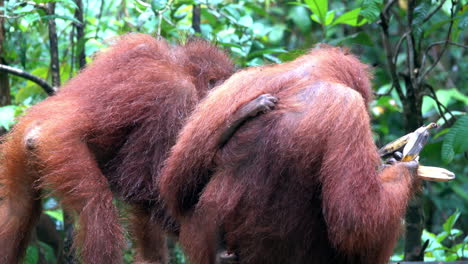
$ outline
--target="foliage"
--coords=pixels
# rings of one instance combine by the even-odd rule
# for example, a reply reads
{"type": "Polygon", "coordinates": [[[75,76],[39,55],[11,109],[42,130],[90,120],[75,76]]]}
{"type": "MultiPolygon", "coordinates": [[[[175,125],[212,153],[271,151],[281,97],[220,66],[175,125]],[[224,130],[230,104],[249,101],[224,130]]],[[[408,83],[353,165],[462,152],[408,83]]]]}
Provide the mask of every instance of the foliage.
{"type": "MultiPolygon", "coordinates": [[[[424,255],[426,261],[451,261],[465,259],[468,255],[468,237],[466,233],[461,230],[454,227],[461,214],[458,210],[446,219],[442,226],[444,230],[437,234],[424,230],[423,233],[422,240],[427,246],[424,255]]],[[[397,254],[392,257],[392,261],[401,261],[403,258],[403,254],[397,254]]]]}
{"type": "Polygon", "coordinates": [[[465,115],[456,121],[450,130],[445,136],[442,147],[442,159],[446,164],[452,161],[456,153],[462,153],[468,151],[468,140],[465,138],[468,133],[468,115],[465,115]]]}
{"type": "Polygon", "coordinates": [[[460,212],[457,211],[449,217],[443,225],[443,231],[436,235],[436,234],[426,231],[424,231],[422,239],[424,240],[428,240],[429,242],[428,246],[425,252],[425,260],[432,261],[452,261],[468,257],[468,236],[461,230],[453,227],[460,216],[460,212]]]}
{"type": "MultiPolygon", "coordinates": [[[[76,75],[79,69],[77,58],[80,49],[78,44],[84,41],[87,61],[91,63],[93,53],[106,46],[106,41],[117,35],[129,32],[143,32],[154,35],[159,34],[174,43],[181,42],[195,35],[213,41],[230,52],[240,68],[291,60],[305,53],[318,42],[347,46],[364,61],[373,66],[375,92],[382,95],[376,97],[370,107],[374,120],[372,124],[377,145],[382,145],[407,133],[404,115],[408,114],[406,95],[411,91],[405,78],[413,72],[432,70],[420,80],[424,95],[419,106],[424,123],[437,122],[441,127],[426,146],[421,155],[420,163],[432,166],[447,167],[457,175],[457,179],[449,183],[426,183],[423,193],[426,218],[423,239],[430,241],[426,255],[426,259],[445,260],[460,258],[461,230],[468,230],[468,168],[467,164],[468,142],[468,90],[466,48],[461,44],[467,40],[468,10],[466,0],[421,0],[411,9],[409,0],[393,1],[392,11],[388,26],[388,40],[395,52],[392,58],[398,73],[396,83],[389,72],[388,58],[382,35],[382,12],[389,1],[375,0],[334,1],[328,0],[277,1],[265,0],[129,0],[107,1],[90,0],[84,3],[85,39],[77,40],[75,26],[82,23],[75,18],[76,0],[57,0],[55,15],[48,15],[43,8],[51,1],[38,0],[28,1],[8,0],[0,10],[5,18],[5,38],[0,56],[6,63],[49,81],[51,80],[48,26],[47,22],[52,18],[56,20],[60,63],[60,77],[63,82],[76,75]],[[416,47],[420,47],[416,57],[421,64],[417,69],[409,70],[408,66],[413,57],[404,35],[410,26],[416,47]],[[199,6],[201,11],[200,32],[196,32],[192,24],[194,6],[199,6]],[[412,12],[411,25],[405,25],[408,12],[412,12]],[[401,86],[404,97],[395,89],[396,84],[401,86]],[[461,45],[446,45],[450,42],[461,45]]],[[[46,95],[38,85],[18,77],[10,77],[12,105],[0,106],[0,128],[10,129],[15,119],[26,111],[28,107],[44,99],[46,95]]],[[[47,245],[39,241],[29,246],[26,263],[36,263],[39,257],[49,256],[47,245]]],[[[46,213],[57,222],[58,230],[63,230],[63,214],[53,198],[45,202],[46,213]]],[[[186,263],[176,246],[175,253],[179,263],[186,263]]],[[[130,263],[134,251],[128,249],[124,258],[130,263]]]]}

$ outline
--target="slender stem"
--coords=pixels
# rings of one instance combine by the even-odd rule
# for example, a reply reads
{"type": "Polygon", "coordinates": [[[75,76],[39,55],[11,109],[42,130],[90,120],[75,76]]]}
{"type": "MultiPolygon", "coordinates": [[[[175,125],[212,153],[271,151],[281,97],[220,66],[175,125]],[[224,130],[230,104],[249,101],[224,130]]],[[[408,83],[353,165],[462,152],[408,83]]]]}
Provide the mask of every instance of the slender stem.
{"type": "MultiPolygon", "coordinates": [[[[448,31],[445,39],[443,42],[443,46],[441,51],[438,56],[434,62],[425,72],[421,74],[419,78],[419,82],[422,82],[427,74],[428,74],[433,70],[440,60],[444,54],[450,42],[450,37],[452,32],[454,21],[455,11],[457,2],[456,0],[452,0],[451,15],[451,20],[450,22],[448,31]]],[[[425,65],[421,65],[422,68],[425,65]]]]}
{"type": "Polygon", "coordinates": [[[0,65],[0,72],[3,72],[15,75],[31,81],[37,84],[49,95],[51,95],[55,93],[55,89],[45,80],[41,78],[24,71],[13,67],[1,64],[0,65]]]}
{"type": "Polygon", "coordinates": [[[429,20],[444,4],[446,1],[447,0],[442,0],[440,4],[432,11],[425,17],[421,23],[422,24],[423,24],[429,20]]]}
{"type": "Polygon", "coordinates": [[[169,9],[170,9],[173,0],[170,0],[165,6],[164,8],[158,11],[157,11],[153,9],[153,13],[157,16],[158,16],[158,22],[157,33],[157,37],[160,38],[161,36],[161,30],[163,15],[163,13],[169,9]]]}

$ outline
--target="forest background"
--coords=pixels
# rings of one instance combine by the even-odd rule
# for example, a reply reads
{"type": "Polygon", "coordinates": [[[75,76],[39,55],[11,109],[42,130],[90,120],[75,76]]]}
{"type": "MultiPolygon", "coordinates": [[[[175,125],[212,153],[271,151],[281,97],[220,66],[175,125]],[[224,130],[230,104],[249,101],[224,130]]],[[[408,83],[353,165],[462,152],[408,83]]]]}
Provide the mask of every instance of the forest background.
{"type": "MultiPolygon", "coordinates": [[[[458,177],[450,182],[425,182],[423,190],[410,204],[406,219],[406,231],[394,253],[392,260],[434,260],[441,261],[462,260],[468,258],[468,115],[468,75],[467,44],[468,9],[467,0],[360,0],[340,1],[316,0],[280,1],[266,0],[234,1],[212,0],[117,0],[36,0],[30,1],[0,0],[0,134],[9,130],[17,117],[26,112],[28,107],[46,98],[91,61],[95,52],[105,47],[112,37],[130,32],[140,32],[163,37],[174,43],[180,43],[193,36],[199,36],[215,43],[229,52],[239,68],[288,61],[306,52],[318,43],[345,46],[373,68],[375,99],[370,106],[375,141],[378,147],[432,121],[440,125],[421,154],[420,162],[425,165],[444,167],[454,172],[458,177]]],[[[56,198],[44,200],[46,222],[52,225],[45,231],[39,227],[28,250],[25,263],[73,263],[64,257],[69,255],[72,224],[71,217],[63,213],[56,198]]],[[[187,263],[177,245],[171,244],[171,263],[187,263]]],[[[130,263],[134,253],[129,239],[129,248],[125,253],[125,260],[130,263]]]]}

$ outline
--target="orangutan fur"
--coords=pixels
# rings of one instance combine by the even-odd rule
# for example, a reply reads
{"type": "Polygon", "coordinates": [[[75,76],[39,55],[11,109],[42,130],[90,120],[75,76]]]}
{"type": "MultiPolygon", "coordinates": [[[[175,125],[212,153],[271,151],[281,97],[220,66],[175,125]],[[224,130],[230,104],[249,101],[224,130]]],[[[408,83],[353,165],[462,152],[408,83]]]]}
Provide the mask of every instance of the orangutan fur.
{"type": "Polygon", "coordinates": [[[3,139],[0,150],[0,264],[19,264],[27,245],[31,231],[41,213],[41,190],[46,189],[59,198],[66,209],[77,213],[79,217],[77,234],[75,243],[84,264],[122,264],[122,250],[125,240],[113,200],[114,194],[128,203],[135,215],[132,226],[138,249],[137,261],[148,263],[166,263],[165,244],[162,229],[177,232],[177,224],[164,215],[155,185],[164,159],[186,117],[193,109],[195,105],[215,84],[223,81],[233,73],[234,67],[227,55],[203,40],[194,40],[180,46],[173,46],[162,40],[157,40],[145,34],[130,34],[122,37],[109,48],[100,53],[91,64],[59,90],[57,94],[30,108],[27,113],[3,139]]]}
{"type": "Polygon", "coordinates": [[[381,162],[372,138],[367,107],[372,95],[368,67],[351,54],[338,48],[321,47],[289,63],[247,69],[235,74],[200,103],[182,130],[162,172],[159,184],[162,197],[167,201],[169,210],[181,223],[180,241],[192,264],[214,264],[217,240],[223,240],[229,252],[235,253],[241,264],[327,263],[341,263],[382,264],[388,261],[398,236],[403,215],[412,190],[415,163],[399,163],[379,171],[381,162]],[[229,120],[241,105],[266,92],[279,99],[275,110],[246,122],[220,151],[215,140],[221,132],[220,127],[229,120]]]}

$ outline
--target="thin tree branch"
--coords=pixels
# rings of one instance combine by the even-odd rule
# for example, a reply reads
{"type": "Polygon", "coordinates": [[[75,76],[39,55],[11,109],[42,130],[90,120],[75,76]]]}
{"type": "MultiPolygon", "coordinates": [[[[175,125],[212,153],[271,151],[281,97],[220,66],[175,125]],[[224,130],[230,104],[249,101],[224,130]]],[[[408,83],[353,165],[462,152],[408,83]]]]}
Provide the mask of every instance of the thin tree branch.
{"type": "Polygon", "coordinates": [[[393,56],[392,60],[395,65],[397,64],[398,54],[399,56],[399,51],[403,42],[403,40],[405,40],[407,36],[411,31],[406,31],[401,37],[397,43],[395,47],[393,56]]]}
{"type": "MultiPolygon", "coordinates": [[[[451,14],[451,18],[450,22],[449,27],[445,41],[444,41],[442,49],[438,56],[432,65],[423,73],[421,75],[419,78],[419,82],[422,82],[427,74],[428,74],[433,70],[444,54],[447,48],[450,41],[450,37],[452,30],[454,22],[454,18],[456,6],[457,1],[453,0],[452,1],[451,14]]],[[[424,66],[422,63],[421,68],[424,66]]]]}
{"type": "Polygon", "coordinates": [[[434,46],[441,45],[445,44],[460,47],[466,49],[468,49],[468,45],[464,45],[460,43],[451,42],[451,41],[448,42],[444,40],[445,41],[440,41],[432,43],[427,47],[423,56],[422,63],[422,65],[424,65],[429,52],[434,46]]]}
{"type": "Polygon", "coordinates": [[[442,0],[440,4],[430,13],[425,17],[421,23],[422,24],[423,24],[429,20],[444,4],[446,1],[447,0],[442,0]]]}
{"type": "Polygon", "coordinates": [[[161,36],[161,29],[163,17],[163,13],[169,9],[171,7],[173,0],[169,0],[163,9],[156,11],[158,10],[152,10],[155,15],[158,16],[158,22],[157,33],[157,37],[160,38],[161,36]]]}
{"type": "Polygon", "coordinates": [[[429,90],[431,94],[429,95],[428,96],[433,99],[436,103],[440,116],[443,118],[446,123],[448,122],[446,118],[445,119],[445,113],[446,113],[450,115],[453,120],[456,120],[456,118],[453,114],[445,105],[440,102],[434,89],[432,86],[426,83],[423,85],[429,90]]]}
{"type": "Polygon", "coordinates": [[[383,45],[386,55],[387,62],[390,74],[392,81],[392,90],[394,86],[401,100],[406,99],[402,91],[397,74],[396,66],[393,61],[394,54],[390,42],[389,38],[388,23],[389,19],[388,15],[389,9],[395,2],[395,0],[390,0],[386,5],[384,9],[380,15],[380,19],[379,24],[382,30],[381,34],[383,45]]]}
{"type": "Polygon", "coordinates": [[[40,86],[48,95],[52,95],[56,92],[56,88],[52,87],[47,81],[41,78],[19,69],[9,66],[1,64],[0,65],[0,71],[18,76],[33,82],[40,86]]]}
{"type": "MultiPolygon", "coordinates": [[[[389,11],[392,6],[396,1],[397,0],[392,0],[388,2],[385,6],[382,12],[382,14],[383,14],[387,15],[389,11]]],[[[388,17],[386,17],[386,20],[388,20],[388,17]]]]}
{"type": "Polygon", "coordinates": [[[192,14],[192,27],[196,33],[201,33],[201,29],[200,25],[201,21],[201,8],[199,4],[195,4],[193,5],[192,14]]]}
{"type": "MultiPolygon", "coordinates": [[[[70,71],[69,75],[70,77],[73,76],[73,72],[75,67],[75,30],[71,29],[73,30],[70,30],[70,38],[69,36],[70,42],[70,51],[71,49],[70,58],[70,71]]],[[[65,56],[62,57],[65,58],[65,56]]]]}
{"type": "Polygon", "coordinates": [[[98,38],[98,34],[100,29],[100,24],[102,16],[105,3],[105,0],[101,0],[101,3],[99,11],[97,18],[97,24],[96,29],[95,36],[96,40],[98,38]]]}
{"type": "Polygon", "coordinates": [[[414,94],[418,88],[415,75],[416,75],[415,69],[417,69],[417,64],[416,66],[417,60],[416,61],[417,54],[417,50],[416,52],[414,44],[413,25],[413,15],[416,3],[416,0],[408,0],[407,21],[409,27],[408,34],[406,34],[407,56],[408,68],[411,85],[410,87],[406,87],[407,91],[407,95],[410,92],[414,94]],[[414,91],[409,91],[410,88],[414,91]]]}
{"type": "Polygon", "coordinates": [[[374,96],[377,97],[381,97],[390,95],[391,91],[396,87],[393,85],[392,84],[388,91],[384,92],[386,93],[381,93],[373,92],[374,96]]]}

